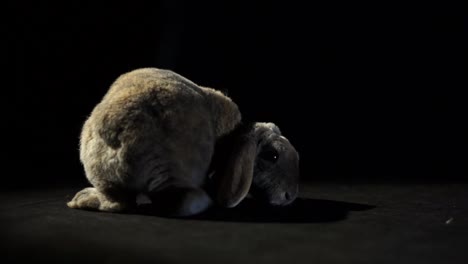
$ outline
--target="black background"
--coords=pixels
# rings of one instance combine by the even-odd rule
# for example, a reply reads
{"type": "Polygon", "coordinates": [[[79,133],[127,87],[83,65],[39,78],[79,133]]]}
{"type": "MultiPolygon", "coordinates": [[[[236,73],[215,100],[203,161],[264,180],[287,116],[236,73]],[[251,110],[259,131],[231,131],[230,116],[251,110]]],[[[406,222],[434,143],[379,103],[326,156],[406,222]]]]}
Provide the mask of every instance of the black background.
{"type": "Polygon", "coordinates": [[[302,179],[362,181],[441,181],[466,179],[466,97],[462,96],[466,83],[466,20],[461,6],[447,3],[366,3],[319,1],[280,2],[222,1],[215,2],[173,1],[132,2],[102,6],[80,2],[47,4],[18,2],[13,6],[14,19],[8,20],[4,34],[8,69],[13,69],[4,78],[3,97],[4,117],[3,124],[6,172],[3,176],[8,187],[53,184],[85,180],[78,156],[78,137],[84,120],[105,93],[113,80],[126,71],[142,67],[155,67],[171,69],[199,84],[225,91],[238,104],[246,119],[276,122],[300,152],[302,179]]]}

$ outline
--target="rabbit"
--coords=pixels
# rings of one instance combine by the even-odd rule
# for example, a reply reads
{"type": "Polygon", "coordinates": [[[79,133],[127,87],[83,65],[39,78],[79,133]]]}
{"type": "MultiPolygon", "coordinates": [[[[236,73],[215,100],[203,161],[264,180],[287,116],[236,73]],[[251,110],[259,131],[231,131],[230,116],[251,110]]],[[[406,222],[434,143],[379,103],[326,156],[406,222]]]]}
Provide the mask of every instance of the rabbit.
{"type": "Polygon", "coordinates": [[[67,205],[72,208],[119,213],[136,207],[136,195],[145,195],[155,209],[173,216],[189,216],[201,213],[214,205],[229,208],[235,207],[249,194],[254,198],[271,205],[288,205],[298,196],[299,170],[299,155],[295,148],[281,133],[280,129],[273,123],[243,122],[239,108],[229,97],[214,89],[200,86],[172,71],[155,68],[143,68],[131,71],[118,77],[84,123],[80,138],[80,159],[89,182],[93,186],[79,191],[67,205]]]}

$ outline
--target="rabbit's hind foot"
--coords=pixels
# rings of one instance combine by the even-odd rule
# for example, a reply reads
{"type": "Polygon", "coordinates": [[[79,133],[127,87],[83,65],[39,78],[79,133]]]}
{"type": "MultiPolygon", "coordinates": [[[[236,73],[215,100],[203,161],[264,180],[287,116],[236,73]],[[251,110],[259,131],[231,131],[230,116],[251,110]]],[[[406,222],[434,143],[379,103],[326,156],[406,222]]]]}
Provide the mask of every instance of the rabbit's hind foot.
{"type": "Polygon", "coordinates": [[[107,212],[114,212],[114,213],[123,211],[127,207],[125,203],[114,200],[109,199],[109,197],[100,192],[95,188],[90,187],[82,190],[77,193],[71,201],[66,204],[69,208],[89,210],[95,210],[107,212]]]}

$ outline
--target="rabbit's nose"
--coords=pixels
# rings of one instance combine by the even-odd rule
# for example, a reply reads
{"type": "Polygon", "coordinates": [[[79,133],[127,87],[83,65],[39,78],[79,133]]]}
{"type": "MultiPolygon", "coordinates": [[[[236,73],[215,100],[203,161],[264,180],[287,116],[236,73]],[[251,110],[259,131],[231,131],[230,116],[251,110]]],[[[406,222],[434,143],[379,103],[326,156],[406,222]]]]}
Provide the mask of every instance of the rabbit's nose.
{"type": "Polygon", "coordinates": [[[290,202],[291,202],[296,199],[296,198],[298,194],[298,185],[295,186],[297,187],[293,190],[288,191],[284,192],[283,197],[284,195],[284,200],[289,203],[290,202]]]}

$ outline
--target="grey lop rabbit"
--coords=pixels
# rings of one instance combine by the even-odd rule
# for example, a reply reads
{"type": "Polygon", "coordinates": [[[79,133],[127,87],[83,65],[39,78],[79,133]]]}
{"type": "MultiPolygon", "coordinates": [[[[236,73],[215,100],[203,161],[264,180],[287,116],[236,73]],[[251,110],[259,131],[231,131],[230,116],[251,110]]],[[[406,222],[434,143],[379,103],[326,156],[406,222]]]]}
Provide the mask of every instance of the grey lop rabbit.
{"type": "Polygon", "coordinates": [[[236,104],[224,94],[211,88],[200,87],[189,80],[171,71],[154,68],[144,68],[135,70],[122,75],[114,82],[102,100],[94,109],[84,124],[80,139],[80,157],[87,178],[93,187],[80,190],[67,205],[71,208],[116,212],[121,212],[136,206],[136,196],[142,194],[148,197],[155,209],[176,216],[188,216],[200,213],[214,204],[225,207],[235,207],[249,194],[272,205],[285,205],[290,203],[298,196],[299,158],[296,150],[273,123],[241,123],[241,114],[236,104]]]}

